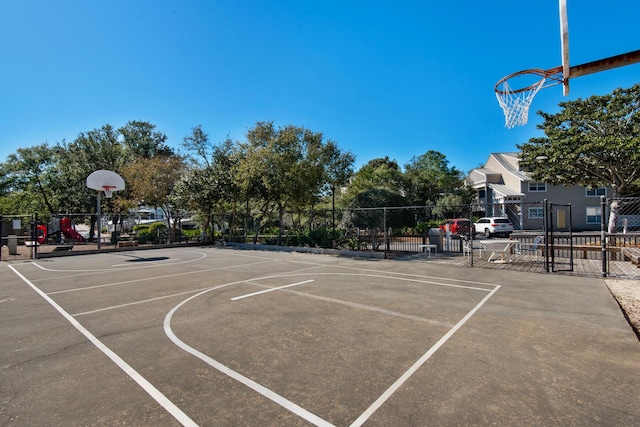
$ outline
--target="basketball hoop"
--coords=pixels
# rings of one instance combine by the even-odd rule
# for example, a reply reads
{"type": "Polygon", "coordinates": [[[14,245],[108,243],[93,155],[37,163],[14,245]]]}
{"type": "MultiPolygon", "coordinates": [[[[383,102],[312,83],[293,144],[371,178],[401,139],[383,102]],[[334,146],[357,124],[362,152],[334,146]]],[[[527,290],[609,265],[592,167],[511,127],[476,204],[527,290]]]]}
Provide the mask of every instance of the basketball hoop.
{"type": "Polygon", "coordinates": [[[528,69],[511,74],[501,79],[496,83],[495,88],[496,97],[500,106],[503,110],[505,117],[505,126],[508,128],[525,125],[528,120],[528,116],[529,108],[535,96],[540,89],[563,83],[563,71],[562,66],[548,70],[538,69],[528,69]],[[519,84],[520,89],[513,89],[509,82],[515,83],[517,81],[526,81],[519,84]]]}
{"type": "Polygon", "coordinates": [[[569,81],[573,78],[632,64],[640,63],[640,50],[633,51],[618,55],[574,66],[570,65],[569,54],[569,37],[567,13],[567,0],[559,0],[560,29],[561,43],[561,53],[562,65],[548,70],[538,69],[528,69],[511,74],[499,80],[495,87],[496,96],[500,106],[503,110],[505,115],[505,127],[510,128],[527,123],[529,108],[534,97],[540,89],[559,84],[563,84],[563,93],[566,97],[569,93],[569,81]],[[529,78],[529,81],[523,84],[513,84],[518,77],[529,78]],[[517,86],[521,89],[511,89],[517,86]]]}
{"type": "Polygon", "coordinates": [[[108,199],[112,197],[113,193],[113,190],[117,187],[115,186],[103,186],[103,190],[106,198],[108,199]]]}

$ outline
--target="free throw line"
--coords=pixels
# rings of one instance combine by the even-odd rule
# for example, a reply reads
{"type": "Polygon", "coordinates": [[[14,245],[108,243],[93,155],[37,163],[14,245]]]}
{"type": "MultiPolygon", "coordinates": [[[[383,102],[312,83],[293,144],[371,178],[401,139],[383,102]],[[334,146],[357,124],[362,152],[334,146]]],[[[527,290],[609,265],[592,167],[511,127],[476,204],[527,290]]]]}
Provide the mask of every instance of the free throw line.
{"type": "Polygon", "coordinates": [[[236,301],[242,299],[251,297],[270,292],[283,289],[292,287],[297,286],[315,281],[313,280],[307,280],[305,281],[299,282],[291,284],[273,288],[271,288],[264,290],[248,294],[242,295],[237,297],[231,298],[232,301],[236,301]]]}

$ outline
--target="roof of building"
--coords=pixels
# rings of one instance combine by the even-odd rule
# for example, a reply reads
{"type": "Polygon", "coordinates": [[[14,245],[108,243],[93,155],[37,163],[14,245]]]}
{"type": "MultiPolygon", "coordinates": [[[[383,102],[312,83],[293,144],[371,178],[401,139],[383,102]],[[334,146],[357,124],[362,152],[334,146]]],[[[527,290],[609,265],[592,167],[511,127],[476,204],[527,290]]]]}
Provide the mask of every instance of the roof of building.
{"type": "Polygon", "coordinates": [[[472,170],[467,177],[467,182],[473,185],[486,184],[493,183],[493,185],[501,185],[497,182],[504,182],[501,176],[505,173],[508,173],[514,176],[521,181],[529,181],[531,178],[528,173],[520,170],[519,167],[519,157],[517,152],[507,152],[505,153],[491,153],[490,158],[493,158],[502,168],[502,170],[498,171],[485,167],[477,168],[472,170]],[[500,177],[500,179],[495,178],[500,177]]]}
{"type": "Polygon", "coordinates": [[[529,174],[519,169],[519,157],[517,153],[511,152],[507,153],[492,153],[491,155],[497,160],[500,165],[504,167],[506,171],[516,176],[522,181],[526,181],[530,179],[529,174]]]}
{"type": "Polygon", "coordinates": [[[488,184],[488,187],[491,188],[494,192],[498,193],[503,196],[514,197],[523,197],[525,196],[522,192],[516,191],[510,188],[505,185],[499,184],[488,184]]]}

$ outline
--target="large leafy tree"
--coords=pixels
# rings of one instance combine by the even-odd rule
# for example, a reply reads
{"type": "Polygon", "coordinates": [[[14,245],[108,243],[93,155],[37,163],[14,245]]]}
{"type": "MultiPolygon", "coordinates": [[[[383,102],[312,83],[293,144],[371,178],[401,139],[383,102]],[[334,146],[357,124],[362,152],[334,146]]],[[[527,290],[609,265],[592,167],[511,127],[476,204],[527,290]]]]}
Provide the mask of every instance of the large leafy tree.
{"type": "Polygon", "coordinates": [[[369,208],[392,207],[403,206],[405,199],[402,195],[395,191],[383,188],[373,188],[359,193],[351,200],[349,206],[345,211],[344,217],[342,222],[345,227],[372,228],[382,231],[389,227],[394,229],[410,222],[413,215],[409,210],[395,209],[391,209],[386,212],[382,209],[366,209],[369,208]]]}
{"type": "Polygon", "coordinates": [[[86,178],[94,171],[104,169],[118,172],[125,161],[124,149],[123,145],[119,140],[119,134],[111,125],[106,124],[100,128],[81,133],[70,143],[64,145],[59,166],[64,178],[67,190],[64,198],[65,209],[78,212],[93,212],[95,205],[95,191],[86,188],[86,178]]]}
{"type": "MultiPolygon", "coordinates": [[[[541,111],[537,113],[545,120],[537,127],[545,132],[546,137],[532,138],[528,142],[517,146],[521,152],[521,165],[531,172],[533,179],[557,185],[576,185],[596,187],[605,186],[611,188],[615,197],[637,190],[640,176],[640,83],[626,89],[619,88],[607,95],[600,95],[560,103],[561,111],[555,114],[549,114],[541,111]]],[[[614,232],[617,221],[617,202],[613,200],[608,231],[614,232]]]]}
{"type": "Polygon", "coordinates": [[[167,225],[170,230],[169,238],[173,242],[178,216],[176,212],[177,207],[172,204],[172,195],[175,185],[181,177],[184,171],[184,162],[179,156],[162,156],[158,155],[152,158],[140,158],[122,167],[122,174],[130,189],[131,195],[139,204],[152,206],[163,210],[167,219],[167,225]]]}
{"type": "MultiPolygon", "coordinates": [[[[343,203],[352,207],[359,207],[357,201],[357,196],[362,193],[372,190],[384,190],[406,196],[406,188],[407,184],[398,163],[388,157],[372,159],[360,168],[353,176],[346,193],[343,199],[343,203]],[[356,199],[355,205],[351,202],[356,199]]],[[[401,206],[406,204],[406,199],[396,199],[398,203],[402,200],[401,206]]]]}
{"type": "Polygon", "coordinates": [[[438,200],[442,195],[449,194],[462,187],[463,177],[463,173],[454,167],[450,167],[445,155],[437,151],[430,150],[423,154],[417,157],[413,157],[405,166],[405,177],[409,184],[407,196],[411,204],[423,205],[430,201],[438,200]]]}
{"type": "Polygon", "coordinates": [[[173,150],[166,144],[167,136],[164,134],[155,130],[156,126],[148,122],[142,121],[130,121],[118,130],[121,135],[129,157],[133,159],[140,158],[144,158],[148,159],[157,156],[171,156],[175,154],[173,150]]]}
{"type": "Polygon", "coordinates": [[[191,168],[178,182],[175,189],[175,200],[199,215],[205,225],[205,229],[210,229],[209,224],[214,214],[219,209],[224,210],[229,204],[234,214],[230,224],[233,229],[237,203],[241,196],[241,191],[236,175],[238,162],[241,158],[238,145],[228,138],[222,143],[216,146],[210,143],[207,133],[202,130],[201,125],[192,129],[192,133],[184,138],[182,146],[189,152],[187,157],[191,162],[191,168]]]}
{"type": "Polygon", "coordinates": [[[208,134],[202,129],[201,125],[192,128],[191,134],[183,138],[182,146],[186,149],[188,153],[187,158],[193,165],[201,167],[206,167],[210,166],[214,147],[210,142],[208,134]]]}
{"type": "Polygon", "coordinates": [[[283,215],[287,209],[298,210],[304,207],[313,206],[332,184],[339,185],[345,181],[353,158],[349,153],[342,153],[332,141],[325,141],[322,133],[291,125],[277,128],[272,122],[259,122],[247,134],[247,142],[240,144],[241,160],[238,166],[238,182],[243,194],[259,203],[262,218],[273,208],[278,211],[280,228],[278,239],[280,243],[284,224],[283,215]],[[347,167],[347,172],[338,169],[347,167]]]}
{"type": "MultiPolygon", "coordinates": [[[[176,182],[171,198],[171,202],[186,209],[199,217],[204,225],[204,230],[214,230],[210,226],[212,217],[219,202],[219,190],[217,178],[208,167],[202,169],[196,168],[192,168],[186,171],[184,175],[176,182]]],[[[210,239],[213,240],[213,234],[210,239]]]]}
{"type": "Polygon", "coordinates": [[[8,156],[7,160],[2,166],[1,186],[7,197],[13,200],[5,204],[11,206],[19,211],[26,212],[43,211],[49,214],[58,213],[60,206],[60,199],[65,187],[58,168],[58,164],[62,149],[59,145],[50,146],[46,143],[28,148],[19,148],[16,153],[8,156]]]}

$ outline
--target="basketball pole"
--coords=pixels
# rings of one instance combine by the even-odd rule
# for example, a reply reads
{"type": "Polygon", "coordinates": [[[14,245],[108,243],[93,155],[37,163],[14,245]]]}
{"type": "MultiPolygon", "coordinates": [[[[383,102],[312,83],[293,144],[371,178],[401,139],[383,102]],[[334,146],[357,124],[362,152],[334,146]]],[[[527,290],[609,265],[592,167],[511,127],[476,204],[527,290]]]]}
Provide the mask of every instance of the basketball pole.
{"type": "Polygon", "coordinates": [[[98,250],[102,249],[101,248],[101,192],[103,191],[97,191],[97,230],[98,246],[98,250]]]}

